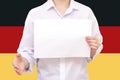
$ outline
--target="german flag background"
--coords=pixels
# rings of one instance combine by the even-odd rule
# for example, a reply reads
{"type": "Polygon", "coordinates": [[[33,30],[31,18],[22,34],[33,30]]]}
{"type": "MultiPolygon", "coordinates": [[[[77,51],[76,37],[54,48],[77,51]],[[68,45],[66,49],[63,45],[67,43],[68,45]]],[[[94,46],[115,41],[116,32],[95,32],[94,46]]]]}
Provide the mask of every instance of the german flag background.
{"type": "MultiPolygon", "coordinates": [[[[104,49],[102,51],[92,62],[88,63],[88,71],[90,80],[120,80],[120,8],[120,1],[118,0],[75,0],[86,5],[92,8],[93,12],[94,12],[100,26],[100,30],[103,36],[104,40],[103,45],[104,45],[104,49]]],[[[36,67],[35,67],[33,72],[29,74],[24,73],[23,75],[19,76],[15,73],[12,66],[12,62],[16,54],[17,49],[22,36],[23,29],[24,23],[25,20],[29,10],[44,3],[47,0],[1,0],[0,3],[0,80],[37,80],[36,75],[37,77],[36,70],[37,72],[36,67]]]]}

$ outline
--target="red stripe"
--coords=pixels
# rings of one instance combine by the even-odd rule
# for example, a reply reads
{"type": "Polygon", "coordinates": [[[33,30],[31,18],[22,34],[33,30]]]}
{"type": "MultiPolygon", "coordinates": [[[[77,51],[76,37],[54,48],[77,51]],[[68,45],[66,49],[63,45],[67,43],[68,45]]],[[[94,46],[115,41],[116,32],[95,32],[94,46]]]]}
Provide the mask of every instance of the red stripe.
{"type": "MultiPolygon", "coordinates": [[[[22,35],[23,29],[23,27],[19,26],[0,26],[0,53],[15,53],[19,45],[20,40],[22,35]]],[[[120,46],[119,48],[120,44],[120,36],[119,38],[120,30],[120,26],[101,26],[100,29],[103,36],[104,43],[103,41],[104,48],[102,52],[103,53],[120,53],[120,46]]]]}
{"type": "Polygon", "coordinates": [[[103,43],[104,49],[103,47],[102,53],[120,53],[120,35],[119,37],[120,33],[120,26],[101,26],[100,29],[103,36],[103,43]]]}
{"type": "Polygon", "coordinates": [[[23,27],[17,26],[0,26],[0,53],[15,53],[17,49],[22,35],[23,27]]]}

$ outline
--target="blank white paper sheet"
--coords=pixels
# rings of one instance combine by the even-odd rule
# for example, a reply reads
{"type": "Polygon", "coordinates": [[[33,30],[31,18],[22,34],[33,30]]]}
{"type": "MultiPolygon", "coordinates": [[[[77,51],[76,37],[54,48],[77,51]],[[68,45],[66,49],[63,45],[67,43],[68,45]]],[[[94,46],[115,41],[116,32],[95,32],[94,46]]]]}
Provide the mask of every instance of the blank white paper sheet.
{"type": "Polygon", "coordinates": [[[92,26],[91,28],[92,23],[91,20],[85,19],[43,19],[39,20],[35,20],[34,23],[34,57],[37,58],[56,58],[73,57],[90,57],[90,49],[85,39],[86,36],[91,36],[92,31],[91,33],[92,26]]]}

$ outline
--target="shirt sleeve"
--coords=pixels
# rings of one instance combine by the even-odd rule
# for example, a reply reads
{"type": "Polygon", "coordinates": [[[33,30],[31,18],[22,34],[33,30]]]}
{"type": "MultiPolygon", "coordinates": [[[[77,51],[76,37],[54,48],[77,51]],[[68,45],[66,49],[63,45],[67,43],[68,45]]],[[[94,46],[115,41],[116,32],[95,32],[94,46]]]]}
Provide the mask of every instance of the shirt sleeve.
{"type": "Polygon", "coordinates": [[[93,57],[93,58],[88,57],[90,58],[87,58],[88,63],[89,62],[95,58],[102,50],[103,48],[103,43],[102,45],[103,39],[103,38],[100,32],[99,26],[96,18],[92,10],[90,8],[88,18],[89,19],[93,20],[92,21],[92,36],[97,38],[100,42],[100,45],[95,54],[93,57]]]}
{"type": "Polygon", "coordinates": [[[32,21],[33,23],[32,19],[33,21],[32,17],[31,12],[29,12],[25,22],[25,24],[24,28],[23,33],[20,44],[18,48],[17,52],[22,55],[22,56],[28,60],[29,64],[29,69],[26,71],[29,71],[27,72],[32,71],[33,68],[35,63],[35,60],[33,56],[34,54],[34,42],[33,44],[34,40],[33,36],[34,38],[33,33],[33,25],[32,21]]]}

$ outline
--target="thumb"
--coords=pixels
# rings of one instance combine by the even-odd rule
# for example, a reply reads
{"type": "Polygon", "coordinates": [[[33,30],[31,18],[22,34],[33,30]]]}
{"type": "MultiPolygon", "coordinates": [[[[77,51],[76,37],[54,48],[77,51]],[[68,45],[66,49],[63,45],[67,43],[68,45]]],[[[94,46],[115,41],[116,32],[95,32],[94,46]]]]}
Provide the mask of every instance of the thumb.
{"type": "Polygon", "coordinates": [[[21,54],[17,54],[16,57],[17,61],[20,62],[22,61],[22,57],[21,54]]]}

